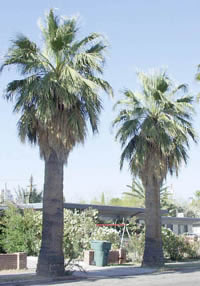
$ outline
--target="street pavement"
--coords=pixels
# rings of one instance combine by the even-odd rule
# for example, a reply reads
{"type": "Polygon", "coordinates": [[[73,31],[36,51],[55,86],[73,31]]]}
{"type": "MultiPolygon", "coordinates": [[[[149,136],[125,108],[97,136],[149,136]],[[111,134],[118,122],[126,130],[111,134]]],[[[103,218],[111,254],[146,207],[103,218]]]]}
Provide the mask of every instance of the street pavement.
{"type": "MultiPolygon", "coordinates": [[[[65,286],[90,286],[88,285],[97,286],[135,286],[196,286],[200,285],[200,271],[190,269],[190,271],[173,272],[157,273],[141,275],[114,277],[109,277],[105,278],[101,277],[95,278],[91,278],[86,280],[78,281],[77,280],[73,281],[64,282],[56,283],[49,283],[44,285],[65,286]]],[[[38,286],[43,284],[33,284],[31,285],[38,286]]]]}
{"type": "Polygon", "coordinates": [[[37,259],[33,257],[28,257],[28,269],[19,271],[0,271],[0,286],[17,286],[21,285],[26,286],[30,285],[33,286],[46,285],[51,286],[86,286],[90,285],[99,286],[113,286],[117,285],[124,286],[166,286],[200,286],[200,261],[188,262],[174,263],[166,264],[163,269],[143,268],[131,265],[121,266],[123,265],[115,266],[99,267],[82,265],[86,271],[82,271],[78,268],[74,271],[73,275],[57,278],[56,279],[37,277],[35,274],[35,270],[37,259]]]}

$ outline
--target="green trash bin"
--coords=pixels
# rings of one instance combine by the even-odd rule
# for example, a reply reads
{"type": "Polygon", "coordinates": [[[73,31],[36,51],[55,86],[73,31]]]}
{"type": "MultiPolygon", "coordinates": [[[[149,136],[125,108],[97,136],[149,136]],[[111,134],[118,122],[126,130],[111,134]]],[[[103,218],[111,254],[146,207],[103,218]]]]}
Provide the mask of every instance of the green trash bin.
{"type": "Polygon", "coordinates": [[[91,247],[94,251],[94,261],[97,267],[98,266],[106,266],[108,263],[109,250],[111,249],[111,243],[107,241],[95,240],[93,241],[91,241],[91,247]]]}

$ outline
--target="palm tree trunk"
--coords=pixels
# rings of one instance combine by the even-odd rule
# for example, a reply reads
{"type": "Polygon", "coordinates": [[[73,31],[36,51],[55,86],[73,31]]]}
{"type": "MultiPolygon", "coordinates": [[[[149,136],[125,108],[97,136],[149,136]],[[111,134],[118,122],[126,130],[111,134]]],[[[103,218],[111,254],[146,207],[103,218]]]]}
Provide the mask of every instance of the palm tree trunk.
{"type": "Polygon", "coordinates": [[[60,276],[64,274],[64,266],[63,243],[63,165],[64,167],[63,161],[58,160],[56,153],[52,152],[49,158],[45,160],[45,180],[44,185],[43,208],[43,214],[42,237],[42,242],[39,257],[37,268],[37,274],[44,276],[60,276]]]}
{"type": "Polygon", "coordinates": [[[145,190],[145,223],[146,227],[145,238],[145,246],[143,258],[142,266],[161,266],[164,264],[164,260],[162,247],[161,226],[160,200],[160,185],[157,179],[153,176],[149,176],[146,173],[146,179],[144,184],[145,190]]]}

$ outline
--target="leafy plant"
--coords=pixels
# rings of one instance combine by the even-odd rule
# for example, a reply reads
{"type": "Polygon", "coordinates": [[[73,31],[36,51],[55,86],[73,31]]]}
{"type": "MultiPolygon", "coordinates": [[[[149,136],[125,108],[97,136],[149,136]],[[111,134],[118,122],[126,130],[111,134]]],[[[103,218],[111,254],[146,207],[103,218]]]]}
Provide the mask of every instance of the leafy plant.
{"type": "Polygon", "coordinates": [[[105,227],[97,227],[99,228],[95,228],[95,229],[91,236],[91,240],[104,240],[108,241],[112,243],[112,249],[118,249],[120,245],[120,238],[119,233],[116,229],[105,227]]]}
{"type": "MultiPolygon", "coordinates": [[[[179,235],[179,236],[174,233],[170,230],[166,228],[162,228],[162,236],[164,255],[165,259],[169,259],[174,261],[178,261],[182,260],[186,258],[198,258],[199,256],[199,251],[200,243],[186,240],[185,237],[179,235]]],[[[131,238],[128,242],[127,245],[128,258],[132,260],[134,262],[141,262],[144,250],[144,241],[145,233],[144,229],[140,233],[134,232],[136,233],[132,233],[131,238]]]]}
{"type": "Polygon", "coordinates": [[[2,234],[1,243],[3,248],[7,253],[16,252],[25,252],[29,255],[38,255],[40,246],[41,238],[41,212],[36,212],[31,209],[24,209],[24,211],[18,208],[13,205],[9,205],[9,208],[5,212],[5,214],[2,220],[4,228],[1,228],[2,234]]]}
{"type": "Polygon", "coordinates": [[[174,233],[170,230],[163,227],[162,231],[163,249],[165,258],[169,258],[171,260],[176,261],[181,260],[187,257],[188,258],[195,258],[198,256],[196,244],[195,242],[190,242],[183,237],[184,236],[179,236],[174,233]]]}
{"type": "Polygon", "coordinates": [[[98,211],[93,209],[88,209],[81,212],[77,210],[73,211],[64,209],[64,254],[66,259],[68,259],[68,263],[75,259],[83,257],[83,251],[91,248],[90,245],[91,240],[109,240],[112,244],[112,248],[116,248],[119,247],[120,238],[119,233],[117,230],[111,228],[101,227],[96,226],[98,219],[98,211]]]}

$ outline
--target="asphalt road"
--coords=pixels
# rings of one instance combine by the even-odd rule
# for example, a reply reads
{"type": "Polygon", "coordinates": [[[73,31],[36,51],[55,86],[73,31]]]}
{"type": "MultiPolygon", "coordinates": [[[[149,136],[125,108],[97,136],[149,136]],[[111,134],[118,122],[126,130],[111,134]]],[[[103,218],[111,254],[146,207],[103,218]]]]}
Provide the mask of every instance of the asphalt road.
{"type": "MultiPolygon", "coordinates": [[[[97,278],[91,278],[87,280],[63,282],[55,283],[48,283],[48,286],[52,285],[57,286],[87,286],[91,285],[96,286],[108,286],[106,285],[113,286],[151,286],[196,286],[200,285],[200,269],[192,269],[188,270],[184,270],[179,272],[173,272],[157,273],[141,275],[129,276],[122,276],[117,278],[115,277],[109,277],[105,278],[101,277],[97,278]]],[[[33,286],[38,286],[42,284],[30,284],[33,286]]]]}

